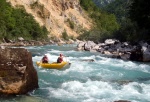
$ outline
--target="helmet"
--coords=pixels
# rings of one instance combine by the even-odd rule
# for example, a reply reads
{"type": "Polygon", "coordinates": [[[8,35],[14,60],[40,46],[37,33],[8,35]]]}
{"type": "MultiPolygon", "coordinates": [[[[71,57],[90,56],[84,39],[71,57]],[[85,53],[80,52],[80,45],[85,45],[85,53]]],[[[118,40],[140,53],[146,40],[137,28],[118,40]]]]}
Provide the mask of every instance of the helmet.
{"type": "Polygon", "coordinates": [[[59,55],[62,56],[62,54],[59,55]]]}
{"type": "Polygon", "coordinates": [[[47,56],[45,53],[44,56],[47,56]]]}

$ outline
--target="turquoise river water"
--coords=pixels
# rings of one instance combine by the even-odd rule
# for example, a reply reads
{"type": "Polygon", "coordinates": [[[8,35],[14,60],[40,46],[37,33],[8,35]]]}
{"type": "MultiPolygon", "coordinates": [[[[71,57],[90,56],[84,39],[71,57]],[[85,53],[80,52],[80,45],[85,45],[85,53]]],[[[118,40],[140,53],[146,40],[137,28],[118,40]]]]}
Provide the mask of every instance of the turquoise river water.
{"type": "Polygon", "coordinates": [[[0,102],[112,102],[118,100],[127,100],[133,102],[150,102],[150,63],[142,63],[138,62],[126,61],[119,59],[109,58],[105,57],[99,53],[94,52],[80,51],[75,51],[76,45],[65,45],[61,46],[53,45],[48,45],[44,46],[40,46],[24,47],[32,53],[32,57],[34,66],[37,71],[38,75],[39,83],[39,88],[29,93],[29,95],[21,95],[14,97],[0,98],[0,102]],[[36,61],[40,61],[43,55],[47,54],[50,62],[55,62],[60,53],[65,55],[64,59],[71,63],[71,67],[63,70],[49,69],[45,69],[36,66],[36,61]],[[96,61],[92,62],[82,61],[86,59],[93,59],[96,61]]]}

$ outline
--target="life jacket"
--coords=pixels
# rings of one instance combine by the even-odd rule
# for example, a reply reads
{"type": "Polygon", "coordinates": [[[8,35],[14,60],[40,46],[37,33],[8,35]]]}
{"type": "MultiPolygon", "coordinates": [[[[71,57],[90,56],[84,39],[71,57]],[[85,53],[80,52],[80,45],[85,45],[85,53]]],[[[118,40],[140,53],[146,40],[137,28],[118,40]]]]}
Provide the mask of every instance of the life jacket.
{"type": "Polygon", "coordinates": [[[44,63],[48,63],[48,58],[47,57],[43,57],[42,62],[44,63]]]}
{"type": "Polygon", "coordinates": [[[57,60],[57,63],[61,63],[63,60],[60,56],[57,60]]]}

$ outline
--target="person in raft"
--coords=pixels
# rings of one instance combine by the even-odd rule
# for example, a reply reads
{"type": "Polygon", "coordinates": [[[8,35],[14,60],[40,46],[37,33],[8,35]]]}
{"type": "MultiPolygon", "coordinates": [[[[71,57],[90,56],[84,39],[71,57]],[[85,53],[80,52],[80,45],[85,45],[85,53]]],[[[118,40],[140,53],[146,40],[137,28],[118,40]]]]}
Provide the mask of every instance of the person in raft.
{"type": "Polygon", "coordinates": [[[63,55],[61,53],[57,60],[57,63],[61,63],[63,60],[63,55]]]}
{"type": "Polygon", "coordinates": [[[42,59],[42,63],[48,63],[48,58],[46,54],[45,54],[43,58],[42,59]]]}

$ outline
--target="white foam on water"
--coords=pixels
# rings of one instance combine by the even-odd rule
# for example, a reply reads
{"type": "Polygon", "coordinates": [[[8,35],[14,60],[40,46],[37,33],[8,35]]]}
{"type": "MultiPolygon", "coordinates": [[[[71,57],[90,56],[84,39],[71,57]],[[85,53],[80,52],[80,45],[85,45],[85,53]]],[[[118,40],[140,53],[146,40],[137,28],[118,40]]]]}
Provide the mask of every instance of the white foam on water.
{"type": "Polygon", "coordinates": [[[65,82],[60,86],[61,87],[56,89],[50,88],[49,92],[52,97],[54,97],[62,99],[70,99],[77,100],[81,102],[101,102],[102,100],[105,102],[112,102],[116,100],[132,100],[132,102],[138,102],[137,99],[140,100],[146,100],[147,102],[150,101],[149,96],[150,98],[150,85],[141,84],[134,82],[135,83],[131,83],[124,85],[120,86],[119,85],[120,89],[116,88],[116,86],[117,84],[114,85],[109,83],[110,82],[94,81],[88,80],[88,81],[84,83],[77,81],[73,81],[65,82]],[[142,91],[141,93],[138,88],[135,87],[139,85],[142,91]],[[147,89],[149,90],[146,90],[147,89]]]}
{"type": "MultiPolygon", "coordinates": [[[[51,77],[55,76],[57,78],[64,78],[62,83],[58,83],[59,85],[56,87],[46,87],[47,90],[49,90],[49,97],[57,98],[62,100],[65,101],[72,100],[75,102],[112,102],[118,100],[128,100],[132,102],[146,102],[150,101],[150,85],[148,81],[144,82],[134,82],[124,83],[120,84],[116,77],[123,78],[126,70],[126,75],[128,75],[128,71],[134,73],[134,71],[140,73],[142,73],[142,76],[138,75],[140,74],[135,75],[136,78],[140,77],[144,76],[145,72],[148,75],[150,72],[150,67],[148,64],[138,63],[130,61],[126,61],[118,59],[108,58],[97,55],[85,56],[87,55],[82,55],[82,52],[70,51],[59,51],[54,49],[49,51],[48,50],[47,54],[50,54],[50,61],[52,62],[56,61],[57,58],[59,54],[58,53],[72,54],[74,55],[72,56],[67,57],[67,60],[72,63],[71,64],[70,68],[67,69],[62,71],[53,69],[47,70],[46,69],[38,70],[41,75],[46,73],[50,73],[51,77]],[[92,62],[81,61],[83,59],[93,59],[96,61],[92,62]],[[113,81],[109,80],[106,79],[112,78],[113,81]],[[78,56],[74,57],[76,54],[78,56]],[[75,78],[73,79],[70,78],[75,78]],[[68,80],[65,79],[70,79],[68,80]],[[81,79],[86,79],[84,80],[81,79]]],[[[44,79],[40,79],[41,83],[46,85],[51,84],[49,85],[53,85],[53,83],[49,82],[49,80],[44,81],[44,79]]],[[[38,61],[43,57],[41,56],[36,56],[32,58],[34,62],[38,61]]],[[[131,76],[129,78],[133,76],[131,74],[131,76]]]]}
{"type": "Polygon", "coordinates": [[[109,66],[114,67],[125,68],[123,69],[130,70],[135,70],[138,71],[136,70],[140,71],[150,73],[150,66],[146,64],[141,64],[143,63],[139,64],[141,63],[137,63],[130,61],[126,61],[118,59],[108,58],[99,57],[101,58],[101,60],[97,60],[96,62],[103,65],[108,65],[109,63],[109,66]]]}
{"type": "Polygon", "coordinates": [[[95,56],[93,55],[89,56],[83,57],[77,57],[80,59],[88,59],[86,60],[91,59],[95,59],[95,56]]]}
{"type": "Polygon", "coordinates": [[[97,60],[97,63],[102,64],[106,65],[105,64],[107,65],[109,63],[110,65],[112,61],[111,58],[105,58],[101,57],[101,60],[97,60]]]}
{"type": "Polygon", "coordinates": [[[145,64],[140,64],[139,67],[140,70],[147,73],[150,73],[150,66],[145,64]]]}
{"type": "Polygon", "coordinates": [[[38,61],[41,61],[42,57],[43,56],[36,56],[32,57],[32,59],[34,63],[38,61]]]}
{"type": "Polygon", "coordinates": [[[68,68],[62,71],[56,70],[55,70],[52,72],[50,73],[52,74],[60,76],[62,75],[66,75],[70,73],[72,73],[85,74],[91,72],[93,69],[88,66],[87,66],[80,62],[79,61],[77,66],[76,63],[77,62],[71,62],[71,64],[70,68],[68,68]]]}
{"type": "Polygon", "coordinates": [[[65,94],[67,96],[66,98],[80,99],[77,101],[83,101],[87,100],[89,101],[93,101],[95,102],[96,100],[99,101],[104,99],[102,98],[107,98],[107,92],[109,93],[112,88],[109,84],[105,82],[89,81],[85,83],[83,83],[76,81],[69,81],[71,82],[66,82],[62,84],[60,88],[52,91],[50,91],[51,95],[55,96],[53,97],[63,98],[65,94]]]}
{"type": "Polygon", "coordinates": [[[42,79],[40,79],[38,80],[44,84],[49,85],[51,83],[49,82],[48,82],[42,79]]]}
{"type": "Polygon", "coordinates": [[[41,48],[45,46],[29,46],[27,47],[19,47],[19,48],[32,49],[43,49],[41,48]]]}
{"type": "MultiPolygon", "coordinates": [[[[51,53],[44,53],[47,55],[49,62],[49,63],[56,62],[58,57],[58,56],[50,54],[51,53]]],[[[42,59],[44,55],[42,56],[36,56],[32,57],[32,58],[34,62],[38,61],[42,61],[40,60],[42,59]]]]}
{"type": "Polygon", "coordinates": [[[55,53],[60,53],[61,51],[53,49],[50,49],[52,50],[48,52],[55,53]]]}
{"type": "Polygon", "coordinates": [[[132,99],[136,99],[143,100],[143,102],[144,102],[145,99],[146,101],[146,102],[150,101],[150,97],[149,99],[150,95],[150,85],[148,84],[139,83],[135,82],[131,82],[133,83],[130,83],[126,85],[124,85],[120,91],[124,92],[122,94],[123,97],[127,96],[125,97],[130,97],[132,99]]]}

